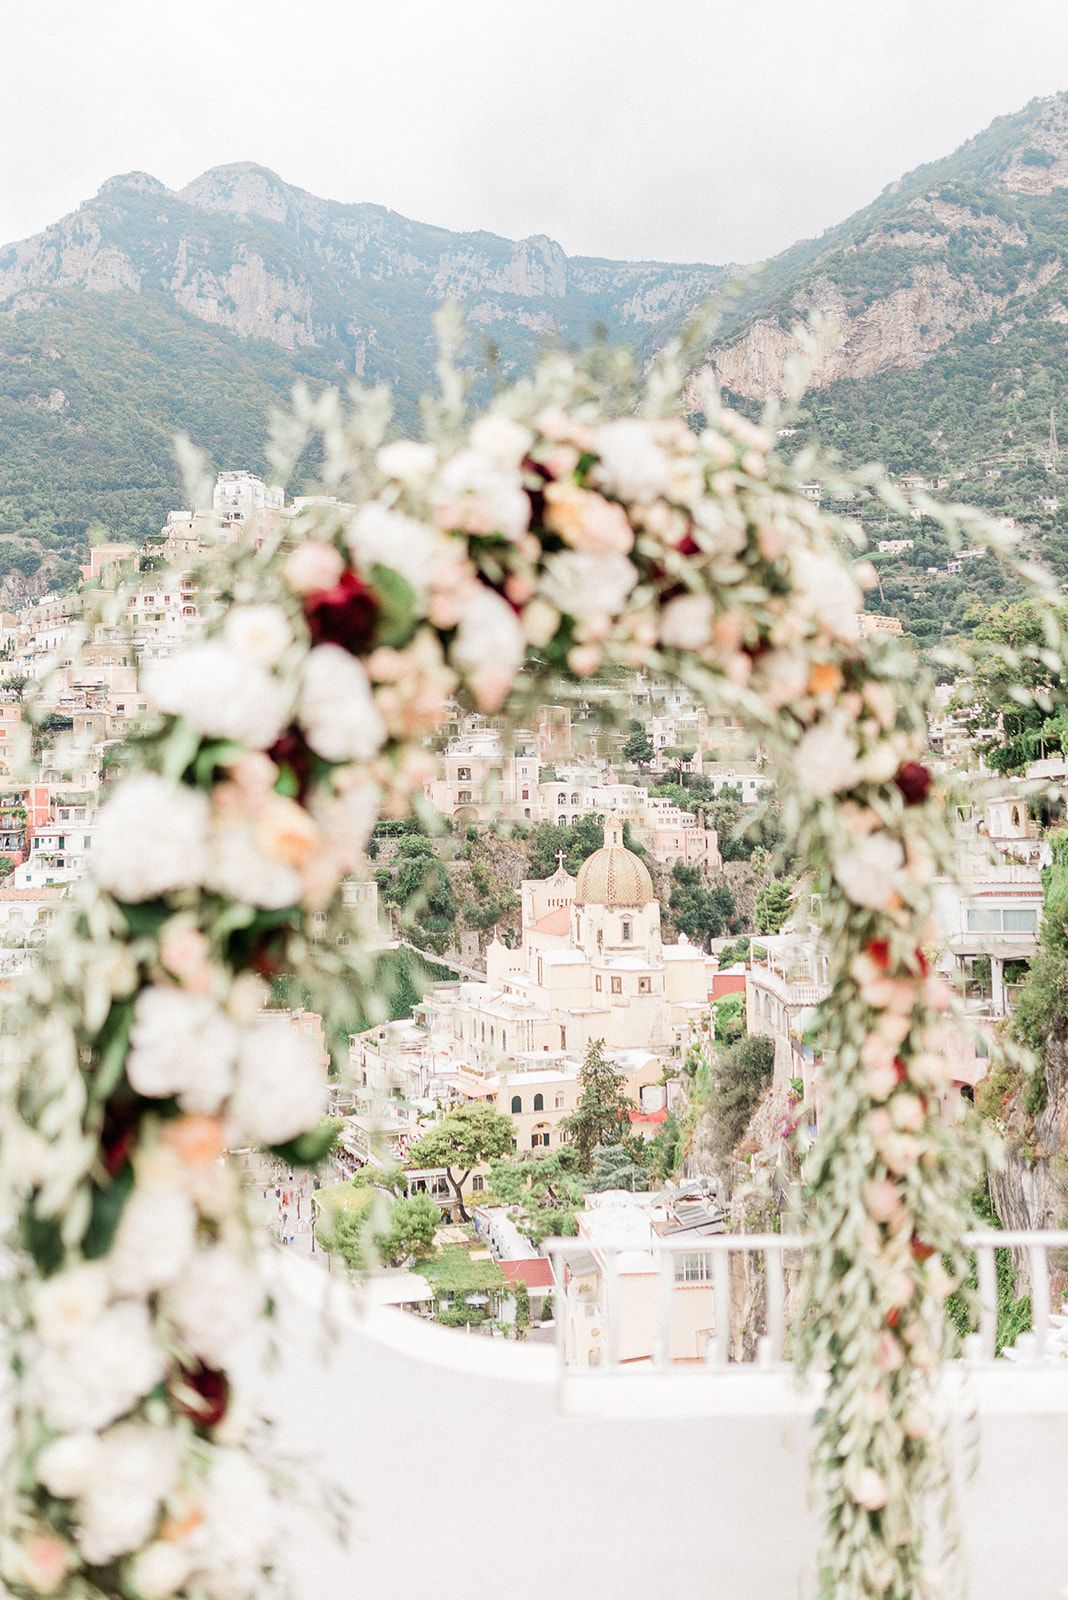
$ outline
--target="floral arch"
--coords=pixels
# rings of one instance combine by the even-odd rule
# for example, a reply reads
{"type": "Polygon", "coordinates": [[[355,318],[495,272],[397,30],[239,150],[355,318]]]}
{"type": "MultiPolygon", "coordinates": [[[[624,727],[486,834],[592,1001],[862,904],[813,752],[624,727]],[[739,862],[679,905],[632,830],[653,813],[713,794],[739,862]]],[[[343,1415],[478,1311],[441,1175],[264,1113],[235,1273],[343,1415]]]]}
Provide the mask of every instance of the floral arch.
{"type": "MultiPolygon", "coordinates": [[[[927,964],[931,877],[949,858],[936,784],[924,763],[927,683],[900,640],[861,637],[857,618],[872,570],[841,553],[857,535],[801,493],[801,474],[774,454],[772,435],[690,386],[704,425],[683,422],[681,352],[673,347],[638,385],[620,361],[551,359],[468,426],[457,372],[443,360],[443,400],[426,408],[426,441],[385,442],[389,411],[381,394],[302,403],[275,446],[293,457],[317,434],[330,495],[257,548],[222,549],[211,580],[219,601],[204,638],[145,675],[153,715],[101,814],[91,876],[11,1012],[1,1122],[11,1273],[3,1303],[14,1380],[4,1468],[3,1578],[16,1595],[251,1597],[273,1567],[270,1492],[241,1436],[228,1368],[237,1339],[269,1308],[267,1289],[225,1147],[261,1146],[309,1164],[323,1155],[324,1072],[307,1040],[263,1014],[269,980],[296,979],[341,1053],[355,1009],[375,1006],[374,960],[349,939],[342,880],[358,864],[376,817],[406,815],[428,776],[424,745],[456,695],[489,714],[528,703],[553,674],[584,678],[610,663],[659,672],[748,722],[778,761],[787,825],[822,890],[833,987],[819,1019],[831,1095],[812,1164],[808,1308],[800,1338],[830,1384],[816,1432],[828,1594],[906,1599],[920,1593],[922,1506],[939,1464],[928,1399],[973,1168],[961,1138],[938,1114],[947,1076],[938,1036],[953,997],[927,964]]],[[[974,519],[968,535],[996,540],[997,530],[974,519]]],[[[949,528],[962,516],[927,506],[949,528]]]]}

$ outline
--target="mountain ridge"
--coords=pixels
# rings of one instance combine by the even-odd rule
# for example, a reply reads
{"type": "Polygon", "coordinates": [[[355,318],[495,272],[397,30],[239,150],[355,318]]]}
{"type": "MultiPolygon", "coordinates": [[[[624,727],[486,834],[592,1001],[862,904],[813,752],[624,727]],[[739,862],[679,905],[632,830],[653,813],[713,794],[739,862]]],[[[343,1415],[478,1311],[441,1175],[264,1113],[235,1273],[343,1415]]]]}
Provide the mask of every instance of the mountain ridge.
{"type": "MultiPolygon", "coordinates": [[[[475,398],[528,369],[547,343],[583,344],[596,334],[631,345],[646,359],[706,300],[725,294],[734,266],[571,257],[545,233],[514,241],[487,231],[460,232],[410,219],[374,202],[343,203],[315,196],[253,161],[211,167],[174,191],[145,171],[115,175],[76,211],[0,252],[0,571],[57,582],[71,575],[92,519],[139,536],[156,526],[179,492],[170,439],[187,430],[217,467],[244,465],[262,471],[268,412],[285,401],[292,383],[388,382],[397,397],[397,426],[417,427],[417,396],[432,382],[434,309],[447,297],[459,300],[482,362],[475,375],[475,398]]],[[[877,449],[894,467],[941,462],[989,447],[1009,407],[1018,437],[1033,437],[1040,414],[1063,400],[1064,252],[1068,237],[1068,95],[1060,93],[999,119],[948,156],[903,175],[860,211],[776,256],[725,304],[716,342],[697,357],[739,404],[753,408],[781,388],[799,320],[818,309],[840,323],[840,341],[818,370],[800,422],[802,435],[816,427],[848,456],[877,449]],[[971,436],[953,420],[964,394],[979,421],[971,436]]]]}

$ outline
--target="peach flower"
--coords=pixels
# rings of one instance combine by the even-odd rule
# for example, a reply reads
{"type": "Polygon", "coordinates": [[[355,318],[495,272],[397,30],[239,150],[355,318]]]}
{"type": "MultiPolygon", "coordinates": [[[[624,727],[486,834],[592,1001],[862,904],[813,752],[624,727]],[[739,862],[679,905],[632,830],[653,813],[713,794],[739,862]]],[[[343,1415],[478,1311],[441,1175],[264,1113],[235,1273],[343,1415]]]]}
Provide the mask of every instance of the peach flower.
{"type": "Polygon", "coordinates": [[[201,1114],[178,1117],[167,1121],[161,1135],[162,1144],[175,1155],[184,1166],[196,1167],[210,1164],[219,1159],[224,1149],[223,1123],[220,1118],[201,1114]]]}

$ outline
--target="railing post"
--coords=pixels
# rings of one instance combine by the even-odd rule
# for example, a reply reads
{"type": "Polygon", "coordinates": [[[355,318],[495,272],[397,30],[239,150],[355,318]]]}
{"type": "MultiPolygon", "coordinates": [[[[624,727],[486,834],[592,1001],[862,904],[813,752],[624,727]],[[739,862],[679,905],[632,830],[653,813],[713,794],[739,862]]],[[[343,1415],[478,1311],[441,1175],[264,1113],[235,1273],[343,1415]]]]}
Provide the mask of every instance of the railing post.
{"type": "Polygon", "coordinates": [[[764,1358],[769,1364],[781,1361],[785,1340],[785,1283],[783,1250],[777,1246],[767,1246],[764,1251],[766,1271],[767,1295],[767,1324],[766,1339],[762,1341],[764,1358]]]}
{"type": "Polygon", "coordinates": [[[661,1247],[659,1253],[659,1297],[658,1330],[654,1364],[658,1370],[669,1370],[672,1360],[672,1318],[676,1260],[672,1252],[661,1247]]]}
{"type": "Polygon", "coordinates": [[[619,1313],[620,1305],[619,1282],[619,1254],[615,1247],[610,1247],[606,1252],[605,1263],[607,1339],[607,1368],[613,1372],[618,1364],[619,1340],[619,1313]]]}
{"type": "Polygon", "coordinates": [[[1044,1240],[1036,1239],[1029,1246],[1028,1252],[1031,1271],[1032,1295],[1032,1331],[1035,1343],[1035,1359],[1041,1361],[1045,1358],[1050,1312],[1050,1294],[1048,1248],[1044,1240]]]}
{"type": "Polygon", "coordinates": [[[730,1259],[727,1248],[713,1250],[712,1257],[715,1317],[714,1337],[712,1347],[715,1365],[725,1365],[729,1362],[731,1325],[730,1302],[730,1259]]]}
{"type": "Polygon", "coordinates": [[[997,1322],[998,1305],[995,1256],[993,1248],[984,1241],[976,1243],[977,1279],[979,1306],[979,1350],[982,1360],[994,1360],[996,1348],[997,1322]]]}

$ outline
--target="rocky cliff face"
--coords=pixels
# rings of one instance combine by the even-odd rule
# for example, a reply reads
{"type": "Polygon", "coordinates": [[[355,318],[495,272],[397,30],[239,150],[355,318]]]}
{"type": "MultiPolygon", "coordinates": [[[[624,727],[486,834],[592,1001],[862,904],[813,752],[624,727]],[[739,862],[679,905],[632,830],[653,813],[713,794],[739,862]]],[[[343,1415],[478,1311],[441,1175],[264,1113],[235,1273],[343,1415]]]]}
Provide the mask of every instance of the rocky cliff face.
{"type": "Polygon", "coordinates": [[[1026,318],[1058,320],[1061,302],[1045,291],[1061,270],[1068,181],[1068,95],[1033,104],[1016,118],[1003,119],[946,161],[922,169],[890,187],[877,202],[815,243],[795,247],[768,267],[765,287],[758,278],[743,307],[730,336],[710,352],[705,366],[726,389],[759,401],[785,392],[788,365],[802,350],[797,327],[817,312],[834,332],[811,375],[811,388],[923,365],[964,331],[987,322],[1006,328],[1026,318]]]}
{"type": "Polygon", "coordinates": [[[175,194],[144,172],[110,179],[92,201],[32,239],[0,251],[0,311],[17,312],[47,306],[50,291],[147,294],[168,299],[184,313],[246,339],[267,340],[287,351],[321,347],[352,371],[358,351],[383,340],[382,323],[397,311],[417,318],[416,341],[429,339],[429,318],[436,304],[451,297],[469,305],[474,322],[517,331],[524,342],[554,330],[567,337],[588,338],[595,324],[606,323],[614,333],[655,326],[713,293],[723,280],[723,269],[571,260],[554,240],[540,234],[514,242],[488,234],[459,234],[414,222],[372,204],[341,205],[309,194],[250,162],[212,169],[175,194]]]}
{"type": "Polygon", "coordinates": [[[1049,1044],[1041,1070],[1045,1078],[1047,1098],[1045,1107],[1033,1120],[1027,1113],[1018,1094],[1005,1111],[1005,1169],[991,1178],[991,1199],[1005,1228],[1027,1230],[1064,1227],[1068,1208],[1068,1040],[1058,1040],[1049,1044]]]}

